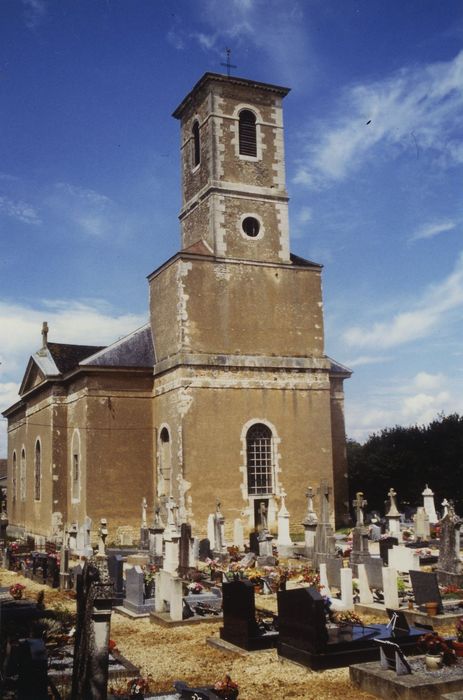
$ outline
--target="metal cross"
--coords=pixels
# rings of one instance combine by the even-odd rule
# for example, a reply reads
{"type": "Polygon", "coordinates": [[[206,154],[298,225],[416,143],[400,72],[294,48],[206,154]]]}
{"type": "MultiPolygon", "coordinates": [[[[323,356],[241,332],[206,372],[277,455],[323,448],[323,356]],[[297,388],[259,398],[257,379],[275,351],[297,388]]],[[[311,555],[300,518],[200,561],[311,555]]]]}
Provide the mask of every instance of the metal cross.
{"type": "Polygon", "coordinates": [[[230,48],[226,48],[226,54],[227,58],[225,63],[223,62],[222,61],[220,65],[226,67],[227,69],[227,76],[230,77],[230,69],[233,68],[237,68],[237,66],[233,64],[231,64],[230,60],[231,50],[230,48]]]}

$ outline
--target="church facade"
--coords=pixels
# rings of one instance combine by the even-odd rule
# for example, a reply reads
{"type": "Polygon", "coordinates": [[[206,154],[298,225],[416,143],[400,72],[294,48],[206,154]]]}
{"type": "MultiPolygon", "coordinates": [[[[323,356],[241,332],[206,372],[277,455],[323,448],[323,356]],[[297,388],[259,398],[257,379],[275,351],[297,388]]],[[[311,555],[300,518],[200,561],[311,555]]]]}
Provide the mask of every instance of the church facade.
{"type": "Polygon", "coordinates": [[[53,537],[64,524],[106,517],[111,528],[140,527],[140,501],[164,505],[170,497],[177,502],[181,519],[190,521],[198,534],[204,533],[208,514],[214,511],[217,499],[228,524],[239,516],[250,529],[258,523],[260,503],[265,502],[270,527],[274,527],[283,492],[296,530],[305,516],[305,489],[325,478],[332,488],[333,520],[342,525],[348,512],[343,382],[351,372],[325,355],[320,265],[291,254],[290,249],[284,155],[282,104],[288,88],[206,72],[174,112],[181,129],[182,206],[180,251],[149,275],[150,319],[146,326],[106,348],[49,343],[46,326],[41,349],[31,357],[20,389],[20,401],[3,413],[8,418],[9,516],[13,531],[53,537]]]}

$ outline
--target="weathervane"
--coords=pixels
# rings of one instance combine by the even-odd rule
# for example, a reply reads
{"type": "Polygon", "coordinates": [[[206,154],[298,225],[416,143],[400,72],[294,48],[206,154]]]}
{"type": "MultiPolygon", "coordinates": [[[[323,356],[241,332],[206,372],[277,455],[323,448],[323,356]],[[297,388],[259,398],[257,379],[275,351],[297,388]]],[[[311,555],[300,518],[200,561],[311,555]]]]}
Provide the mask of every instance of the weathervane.
{"type": "Polygon", "coordinates": [[[230,48],[226,48],[226,62],[221,62],[220,66],[223,66],[227,68],[227,76],[230,77],[230,69],[233,68],[237,68],[237,66],[233,64],[231,64],[230,60],[231,50],[230,48]]]}

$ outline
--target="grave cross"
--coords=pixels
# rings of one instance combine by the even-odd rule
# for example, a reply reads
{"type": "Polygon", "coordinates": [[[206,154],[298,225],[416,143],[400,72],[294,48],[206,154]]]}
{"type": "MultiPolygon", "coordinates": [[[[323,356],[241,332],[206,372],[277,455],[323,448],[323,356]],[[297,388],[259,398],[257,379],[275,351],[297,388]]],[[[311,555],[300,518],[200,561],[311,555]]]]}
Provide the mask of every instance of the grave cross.
{"type": "Polygon", "coordinates": [[[320,520],[323,524],[329,522],[329,497],[332,490],[329,486],[327,480],[323,479],[320,483],[320,488],[319,486],[318,492],[320,496],[320,520]]]}
{"type": "Polygon", "coordinates": [[[355,509],[356,513],[356,527],[360,527],[364,525],[364,519],[363,508],[367,506],[367,501],[362,497],[364,496],[363,492],[356,492],[356,500],[353,500],[352,504],[355,509]]]}
{"type": "Polygon", "coordinates": [[[142,502],[142,527],[145,528],[147,527],[147,507],[148,509],[147,501],[146,497],[143,497],[142,502]]]}
{"type": "Polygon", "coordinates": [[[387,495],[389,495],[388,496],[390,500],[390,507],[388,513],[385,515],[390,516],[399,516],[400,514],[397,508],[396,498],[397,494],[393,488],[391,487],[387,495]]]}
{"type": "Polygon", "coordinates": [[[230,48],[226,48],[226,62],[221,62],[220,66],[223,66],[227,68],[227,76],[230,77],[230,69],[233,68],[237,68],[237,66],[233,64],[231,64],[230,60],[231,50],[230,48]]]}

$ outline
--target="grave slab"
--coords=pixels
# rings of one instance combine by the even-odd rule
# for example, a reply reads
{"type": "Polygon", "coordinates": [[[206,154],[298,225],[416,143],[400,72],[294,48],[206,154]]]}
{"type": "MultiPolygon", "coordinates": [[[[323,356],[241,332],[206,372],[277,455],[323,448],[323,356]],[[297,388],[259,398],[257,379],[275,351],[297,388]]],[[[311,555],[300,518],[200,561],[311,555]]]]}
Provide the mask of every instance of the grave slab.
{"type": "Polygon", "coordinates": [[[412,675],[397,676],[394,671],[382,669],[378,661],[352,665],[350,669],[350,680],[361,690],[386,700],[393,698],[397,700],[441,700],[444,693],[463,691],[463,663],[460,659],[456,667],[447,667],[440,671],[433,672],[427,671],[421,672],[415,670],[415,665],[422,657],[414,657],[413,661],[409,658],[412,668],[412,675]]]}

